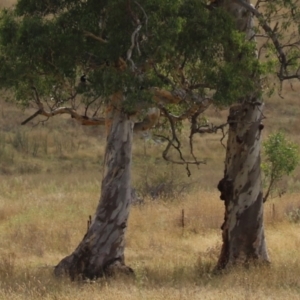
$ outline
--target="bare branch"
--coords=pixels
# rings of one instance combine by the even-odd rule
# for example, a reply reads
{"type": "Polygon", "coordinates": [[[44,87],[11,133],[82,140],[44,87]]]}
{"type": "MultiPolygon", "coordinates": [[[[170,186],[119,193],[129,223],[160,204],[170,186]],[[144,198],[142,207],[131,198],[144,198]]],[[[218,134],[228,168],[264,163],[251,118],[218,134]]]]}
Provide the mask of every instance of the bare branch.
{"type": "Polygon", "coordinates": [[[131,45],[129,49],[127,51],[126,59],[131,62],[132,66],[132,69],[135,70],[136,68],[136,67],[131,57],[132,57],[132,52],[134,48],[136,43],[138,43],[138,41],[136,41],[136,37],[140,30],[141,30],[142,26],[143,25],[139,24],[138,25],[134,31],[131,36],[131,45]]]}
{"type": "Polygon", "coordinates": [[[107,40],[103,39],[103,38],[92,33],[88,31],[83,31],[85,36],[92,38],[102,43],[107,43],[107,40]]]}
{"type": "Polygon", "coordinates": [[[35,127],[39,125],[40,123],[44,125],[49,119],[49,117],[48,117],[45,119],[40,121],[33,125],[33,127],[35,127]]]}
{"type": "MultiPolygon", "coordinates": [[[[85,109],[85,116],[87,116],[87,112],[90,106],[97,101],[97,100],[101,97],[98,96],[94,97],[94,99],[87,103],[85,109]]],[[[97,110],[98,112],[99,107],[97,110]]],[[[96,115],[95,113],[94,116],[96,115]]],[[[101,107],[101,104],[100,105],[101,107]]]]}
{"type": "Polygon", "coordinates": [[[97,114],[99,110],[102,106],[102,104],[100,103],[95,110],[93,114],[93,116],[94,118],[97,114]]]}
{"type": "Polygon", "coordinates": [[[286,75],[282,76],[283,81],[284,80],[299,79],[300,81],[300,74],[295,74],[291,75],[286,75]]]}
{"type": "Polygon", "coordinates": [[[139,5],[139,7],[142,11],[145,17],[145,21],[146,33],[148,32],[148,17],[143,7],[136,1],[133,2],[135,2],[138,7],[139,5]]]}
{"type": "Polygon", "coordinates": [[[200,125],[198,124],[197,119],[200,113],[198,110],[191,118],[191,129],[189,138],[190,142],[190,147],[191,153],[194,157],[193,150],[193,142],[192,142],[194,134],[199,133],[199,134],[210,133],[216,133],[220,130],[222,132],[222,136],[220,140],[221,145],[226,149],[226,147],[223,142],[227,134],[228,133],[224,131],[224,129],[228,124],[228,122],[225,122],[227,123],[216,126],[212,125],[214,124],[208,125],[209,124],[200,125]]]}
{"type": "Polygon", "coordinates": [[[41,114],[41,112],[43,111],[39,110],[36,112],[31,116],[22,122],[21,125],[25,125],[26,124],[30,121],[36,117],[40,114],[41,114]]]}
{"type": "Polygon", "coordinates": [[[88,126],[95,125],[105,125],[105,118],[94,118],[96,117],[91,118],[87,117],[88,116],[78,114],[76,111],[71,108],[65,107],[61,107],[49,112],[43,110],[43,109],[38,111],[33,115],[21,123],[23,125],[27,123],[31,120],[35,118],[36,116],[41,115],[47,117],[52,117],[58,115],[64,114],[68,114],[82,125],[90,125],[88,126]]]}
{"type": "Polygon", "coordinates": [[[177,136],[175,126],[174,120],[170,115],[166,108],[162,106],[160,106],[160,108],[168,119],[171,127],[172,138],[171,139],[167,137],[160,135],[155,135],[168,141],[168,143],[164,151],[163,152],[163,158],[167,161],[177,164],[186,165],[187,175],[190,176],[191,174],[189,167],[191,165],[195,165],[199,166],[201,164],[206,164],[206,162],[204,161],[197,161],[194,155],[195,160],[193,161],[187,161],[185,160],[181,151],[181,144],[177,136]],[[180,161],[175,160],[171,159],[168,155],[171,148],[172,147],[178,152],[180,159],[180,161]]]}
{"type": "Polygon", "coordinates": [[[57,115],[64,114],[68,114],[82,125],[105,125],[105,118],[97,118],[93,117],[91,118],[84,115],[81,115],[74,110],[73,108],[65,107],[59,107],[49,111],[45,111],[43,103],[40,100],[40,98],[37,90],[34,86],[33,88],[34,94],[34,98],[39,110],[20,124],[24,125],[39,115],[45,116],[45,117],[49,118],[57,115]]]}

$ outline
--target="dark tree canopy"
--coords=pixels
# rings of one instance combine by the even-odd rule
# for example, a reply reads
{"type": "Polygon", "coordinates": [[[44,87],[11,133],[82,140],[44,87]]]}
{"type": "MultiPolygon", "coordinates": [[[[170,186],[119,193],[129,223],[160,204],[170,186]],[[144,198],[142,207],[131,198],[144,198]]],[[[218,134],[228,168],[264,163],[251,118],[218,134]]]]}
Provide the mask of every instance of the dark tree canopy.
{"type": "Polygon", "coordinates": [[[228,104],[236,100],[244,92],[253,88],[252,83],[243,76],[246,69],[261,73],[260,65],[252,57],[253,45],[244,42],[242,35],[236,31],[229,16],[221,10],[209,8],[204,0],[188,0],[160,1],[156,0],[130,1],[119,1],[115,0],[105,1],[92,0],[82,1],[77,0],[57,1],[20,0],[14,9],[2,11],[0,22],[0,87],[11,88],[15,91],[16,100],[26,105],[33,100],[32,87],[35,87],[41,101],[47,101],[52,108],[68,105],[75,109],[76,98],[86,105],[92,103],[89,107],[94,109],[109,96],[117,91],[122,91],[126,96],[125,107],[134,110],[135,104],[143,99],[143,106],[147,100],[151,101],[154,87],[183,93],[182,98],[194,96],[189,103],[182,103],[185,108],[198,98],[213,97],[216,104],[228,104]]]}

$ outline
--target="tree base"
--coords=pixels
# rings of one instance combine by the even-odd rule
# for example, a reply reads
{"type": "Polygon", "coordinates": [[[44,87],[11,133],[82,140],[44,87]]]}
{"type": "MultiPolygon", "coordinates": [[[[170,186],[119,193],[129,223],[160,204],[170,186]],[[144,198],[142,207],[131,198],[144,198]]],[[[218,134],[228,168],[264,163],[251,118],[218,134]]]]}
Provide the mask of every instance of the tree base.
{"type": "Polygon", "coordinates": [[[76,258],[74,254],[66,257],[55,267],[54,271],[54,275],[57,277],[68,276],[72,281],[77,280],[85,280],[87,279],[94,280],[105,276],[110,277],[115,276],[119,274],[129,275],[133,275],[134,273],[133,269],[125,265],[120,259],[116,259],[112,261],[107,263],[103,266],[97,266],[88,262],[92,259],[87,258],[83,259],[76,258]]]}
{"type": "Polygon", "coordinates": [[[263,268],[268,267],[272,264],[271,263],[269,260],[257,259],[250,259],[246,261],[231,261],[224,265],[217,264],[213,270],[213,273],[216,274],[221,274],[229,272],[233,269],[238,268],[238,269],[242,268],[247,269],[251,269],[251,267],[258,268],[263,268]]]}

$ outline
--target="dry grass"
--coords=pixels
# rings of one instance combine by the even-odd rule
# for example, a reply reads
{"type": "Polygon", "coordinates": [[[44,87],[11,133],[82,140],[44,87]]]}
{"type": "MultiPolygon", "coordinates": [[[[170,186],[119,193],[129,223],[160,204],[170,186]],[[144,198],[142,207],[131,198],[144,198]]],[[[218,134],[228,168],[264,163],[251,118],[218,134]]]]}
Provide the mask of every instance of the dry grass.
{"type": "Polygon", "coordinates": [[[0,8],[7,7],[9,7],[15,4],[16,4],[17,0],[0,0],[0,8]]]}
{"type": "Polygon", "coordinates": [[[197,189],[182,199],[148,200],[143,206],[133,206],[128,230],[126,255],[127,263],[136,270],[135,278],[102,279],[92,284],[72,283],[55,279],[52,275],[53,266],[62,258],[74,249],[84,234],[88,215],[94,212],[99,192],[99,173],[80,172],[66,176],[46,174],[41,175],[1,176],[0,187],[0,233],[1,237],[0,254],[0,299],[162,299],[300,299],[300,257],[298,251],[300,245],[299,224],[289,222],[286,213],[295,207],[300,207],[300,201],[297,194],[290,194],[267,203],[265,211],[267,227],[266,232],[272,263],[271,267],[264,268],[236,269],[222,275],[214,275],[212,271],[218,256],[220,245],[220,226],[223,215],[223,204],[218,198],[218,193],[197,189]],[[181,214],[183,208],[185,212],[185,229],[181,224],[181,214]]]}
{"type": "MultiPolygon", "coordinates": [[[[135,278],[102,279],[93,284],[75,283],[55,279],[52,274],[53,267],[59,260],[73,251],[85,233],[87,217],[94,212],[99,197],[102,157],[104,149],[103,130],[96,128],[84,128],[77,126],[68,119],[58,118],[43,125],[20,127],[20,123],[28,115],[5,103],[1,103],[0,132],[0,237],[0,299],[153,299],[300,299],[300,249],[299,223],[291,222],[290,213],[295,213],[300,207],[300,169],[296,171],[294,178],[286,178],[282,186],[288,187],[288,193],[281,198],[273,198],[265,205],[266,235],[272,263],[271,267],[265,268],[235,269],[221,275],[214,275],[212,271],[216,263],[221,243],[221,233],[219,228],[223,219],[223,205],[215,188],[223,172],[224,149],[220,144],[220,135],[209,135],[195,138],[195,147],[198,157],[207,159],[207,165],[192,169],[192,176],[188,178],[183,167],[166,164],[160,156],[164,146],[142,140],[139,135],[135,136],[133,172],[134,187],[145,194],[161,183],[168,183],[163,198],[154,200],[148,199],[144,205],[133,207],[128,228],[126,255],[127,263],[135,269],[135,278]],[[185,226],[183,230],[181,218],[183,208],[185,215],[185,226]]],[[[285,106],[280,98],[275,97],[267,102],[265,113],[267,117],[265,136],[276,129],[283,128],[293,140],[299,142],[297,95],[288,87],[284,87],[288,93],[285,106]]],[[[209,120],[217,125],[226,119],[227,111],[215,111],[212,107],[207,113],[209,120]]]]}
{"type": "MultiPolygon", "coordinates": [[[[87,217],[94,212],[99,196],[102,157],[104,149],[103,132],[97,128],[84,128],[77,126],[68,119],[58,118],[43,125],[20,127],[20,122],[28,115],[5,103],[1,103],[0,132],[0,238],[0,299],[163,299],[300,299],[300,256],[298,251],[300,244],[299,223],[290,222],[293,218],[286,216],[299,210],[300,170],[296,171],[294,178],[287,178],[283,184],[288,187],[288,193],[267,203],[265,209],[266,233],[272,264],[270,268],[235,269],[221,275],[214,275],[212,271],[216,263],[221,243],[221,233],[219,228],[223,219],[223,205],[215,188],[223,172],[224,149],[219,142],[221,135],[209,135],[195,138],[195,147],[198,157],[207,159],[207,165],[192,169],[192,176],[188,178],[183,167],[166,164],[160,156],[164,146],[142,140],[138,134],[135,138],[133,172],[134,186],[142,193],[162,183],[168,182],[164,197],[156,200],[147,199],[145,205],[133,207],[128,228],[126,253],[127,263],[135,269],[135,278],[102,279],[92,284],[72,283],[55,279],[52,274],[53,267],[59,260],[73,251],[85,233],[87,217]],[[181,226],[182,208],[185,214],[185,228],[181,226]]],[[[265,136],[277,128],[284,128],[292,139],[299,142],[297,96],[285,86],[289,93],[285,105],[276,97],[266,104],[265,136]]],[[[207,113],[208,118],[216,124],[226,121],[226,111],[215,111],[212,107],[207,113]]]]}

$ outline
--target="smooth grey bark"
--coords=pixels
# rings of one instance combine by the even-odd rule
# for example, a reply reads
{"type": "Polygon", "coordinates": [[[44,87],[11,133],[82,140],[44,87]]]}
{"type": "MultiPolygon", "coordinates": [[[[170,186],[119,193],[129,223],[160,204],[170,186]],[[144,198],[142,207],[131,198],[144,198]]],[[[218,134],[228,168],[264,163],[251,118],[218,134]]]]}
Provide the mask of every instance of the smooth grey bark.
{"type": "Polygon", "coordinates": [[[225,218],[222,228],[222,232],[223,244],[217,267],[221,269],[233,264],[240,263],[247,263],[252,260],[269,261],[265,240],[263,218],[263,198],[261,178],[260,159],[261,129],[263,129],[262,120],[262,108],[263,104],[259,105],[245,102],[241,104],[231,107],[229,117],[229,127],[225,166],[224,178],[220,181],[218,187],[221,193],[221,199],[224,200],[225,208],[225,218]]]}
{"type": "MultiPolygon", "coordinates": [[[[238,101],[239,103],[231,108],[228,119],[229,127],[226,155],[224,177],[219,183],[218,188],[221,193],[220,199],[224,200],[225,210],[225,215],[224,222],[221,228],[223,243],[217,266],[217,269],[222,269],[234,264],[244,264],[253,261],[269,262],[264,232],[263,213],[263,197],[261,175],[260,158],[262,121],[262,114],[263,104],[260,98],[260,91],[259,78],[254,78],[250,74],[248,79],[258,83],[257,88],[251,95],[247,95],[238,101]]],[[[237,29],[246,34],[246,39],[253,39],[253,15],[235,1],[229,0],[224,0],[222,4],[225,9],[233,16],[236,22],[237,29]]]]}
{"type": "Polygon", "coordinates": [[[125,241],[124,241],[128,218],[131,200],[131,170],[132,152],[133,122],[129,119],[127,115],[119,110],[115,109],[113,113],[112,123],[110,126],[105,154],[105,164],[104,175],[102,183],[101,198],[94,217],[86,234],[81,242],[73,253],[62,260],[55,268],[55,275],[68,275],[72,280],[76,279],[85,278],[93,279],[104,275],[110,275],[117,271],[122,271],[128,273],[133,272],[131,268],[125,266],[124,253],[125,241]]]}

